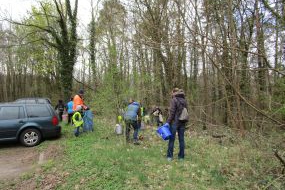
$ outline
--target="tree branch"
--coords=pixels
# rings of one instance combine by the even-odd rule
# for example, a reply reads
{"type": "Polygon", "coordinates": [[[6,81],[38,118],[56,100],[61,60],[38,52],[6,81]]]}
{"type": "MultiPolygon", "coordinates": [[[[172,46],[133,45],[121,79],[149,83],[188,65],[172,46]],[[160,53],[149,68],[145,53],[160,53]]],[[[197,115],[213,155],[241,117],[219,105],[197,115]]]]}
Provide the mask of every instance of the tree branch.
{"type": "Polygon", "coordinates": [[[97,90],[93,88],[83,82],[80,81],[73,76],[72,77],[77,83],[81,84],[85,87],[93,91],[95,91],[97,90]]]}

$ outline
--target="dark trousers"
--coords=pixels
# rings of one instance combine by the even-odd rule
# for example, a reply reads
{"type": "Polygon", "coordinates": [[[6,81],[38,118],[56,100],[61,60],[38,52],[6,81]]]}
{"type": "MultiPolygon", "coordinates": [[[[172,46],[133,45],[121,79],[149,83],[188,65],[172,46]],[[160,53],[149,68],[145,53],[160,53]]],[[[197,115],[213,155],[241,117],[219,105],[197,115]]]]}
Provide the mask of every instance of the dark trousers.
{"type": "Polygon", "coordinates": [[[76,127],[74,130],[74,134],[77,138],[78,137],[80,133],[80,129],[81,125],[80,127],[76,127]]]}
{"type": "Polygon", "coordinates": [[[127,120],[125,121],[126,127],[126,132],[125,130],[126,140],[128,142],[130,142],[130,131],[132,127],[134,130],[133,138],[135,142],[136,141],[138,140],[138,126],[137,121],[127,120]]]}
{"type": "Polygon", "coordinates": [[[68,116],[68,123],[69,125],[72,121],[72,119],[73,113],[69,113],[68,116]]]}
{"type": "Polygon", "coordinates": [[[62,121],[62,119],[63,111],[59,111],[58,113],[60,121],[62,121]]]}
{"type": "Polygon", "coordinates": [[[167,157],[172,158],[173,158],[174,145],[176,133],[176,131],[178,132],[179,146],[179,151],[178,158],[179,158],[183,159],[184,157],[185,142],[184,140],[185,124],[180,124],[179,126],[173,125],[170,126],[170,130],[172,135],[171,136],[169,140],[167,153],[167,157]]]}

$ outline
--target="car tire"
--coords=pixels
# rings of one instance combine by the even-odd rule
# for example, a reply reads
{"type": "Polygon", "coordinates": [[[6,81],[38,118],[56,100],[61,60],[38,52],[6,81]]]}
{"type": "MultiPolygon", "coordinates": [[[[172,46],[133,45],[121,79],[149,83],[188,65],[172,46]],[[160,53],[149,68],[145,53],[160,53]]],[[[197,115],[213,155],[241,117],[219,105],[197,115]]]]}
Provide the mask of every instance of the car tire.
{"type": "Polygon", "coordinates": [[[30,147],[35,146],[39,144],[41,142],[42,136],[39,130],[33,128],[29,128],[27,129],[26,129],[22,132],[20,136],[20,140],[21,144],[25,145],[23,146],[30,147]]]}

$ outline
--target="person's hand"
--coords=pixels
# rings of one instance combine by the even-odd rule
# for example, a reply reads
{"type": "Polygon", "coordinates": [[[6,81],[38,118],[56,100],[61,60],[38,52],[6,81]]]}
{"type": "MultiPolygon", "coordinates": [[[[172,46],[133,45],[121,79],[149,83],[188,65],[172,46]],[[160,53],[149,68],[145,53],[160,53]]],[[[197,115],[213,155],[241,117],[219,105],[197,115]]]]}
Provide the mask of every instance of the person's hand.
{"type": "Polygon", "coordinates": [[[89,110],[89,107],[85,105],[82,105],[84,110],[89,110]]]}

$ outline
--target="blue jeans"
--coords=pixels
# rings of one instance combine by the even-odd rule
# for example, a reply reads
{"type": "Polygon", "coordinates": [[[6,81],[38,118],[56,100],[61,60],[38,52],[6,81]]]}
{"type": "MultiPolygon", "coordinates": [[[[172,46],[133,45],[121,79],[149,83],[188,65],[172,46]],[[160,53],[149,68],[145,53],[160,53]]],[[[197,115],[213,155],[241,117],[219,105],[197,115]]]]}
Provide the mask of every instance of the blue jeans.
{"type": "Polygon", "coordinates": [[[125,121],[126,125],[126,133],[125,131],[126,137],[126,141],[129,142],[130,142],[130,131],[132,127],[134,130],[133,138],[135,142],[136,141],[138,140],[138,132],[139,128],[137,127],[139,127],[137,121],[127,120],[125,121]]]}
{"type": "Polygon", "coordinates": [[[178,158],[179,158],[183,159],[184,157],[185,142],[184,140],[185,124],[180,124],[179,126],[173,125],[170,126],[170,130],[172,135],[171,136],[169,140],[167,153],[167,157],[169,158],[173,158],[174,145],[176,133],[176,131],[178,132],[179,146],[179,151],[178,158]]]}
{"type": "Polygon", "coordinates": [[[141,128],[141,121],[137,121],[137,126],[139,132],[141,128]]]}

